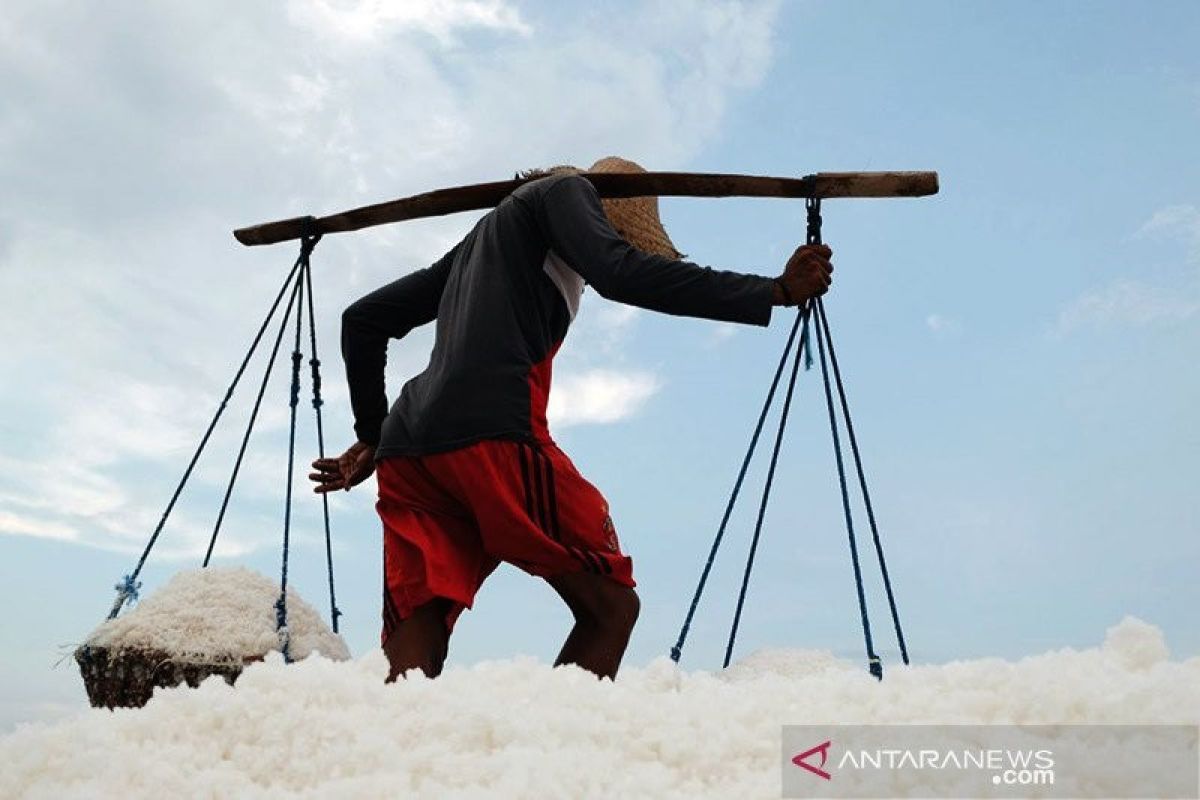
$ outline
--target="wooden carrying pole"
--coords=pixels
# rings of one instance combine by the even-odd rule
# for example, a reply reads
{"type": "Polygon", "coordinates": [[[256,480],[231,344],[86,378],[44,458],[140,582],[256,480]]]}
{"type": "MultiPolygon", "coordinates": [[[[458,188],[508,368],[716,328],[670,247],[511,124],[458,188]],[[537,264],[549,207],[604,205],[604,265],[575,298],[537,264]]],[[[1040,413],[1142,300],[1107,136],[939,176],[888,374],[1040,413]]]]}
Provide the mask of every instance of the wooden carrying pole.
{"type": "MultiPolygon", "coordinates": [[[[927,196],[938,192],[937,172],[854,172],[822,173],[796,178],[704,173],[646,172],[642,173],[580,173],[592,182],[601,197],[674,196],[725,197],[830,198],[851,197],[870,198],[927,196]]],[[[263,245],[298,239],[305,235],[350,231],[412,219],[494,207],[517,187],[531,179],[510,180],[443,189],[354,209],[318,218],[300,217],[259,224],[235,230],[234,235],[243,245],[263,245]]]]}

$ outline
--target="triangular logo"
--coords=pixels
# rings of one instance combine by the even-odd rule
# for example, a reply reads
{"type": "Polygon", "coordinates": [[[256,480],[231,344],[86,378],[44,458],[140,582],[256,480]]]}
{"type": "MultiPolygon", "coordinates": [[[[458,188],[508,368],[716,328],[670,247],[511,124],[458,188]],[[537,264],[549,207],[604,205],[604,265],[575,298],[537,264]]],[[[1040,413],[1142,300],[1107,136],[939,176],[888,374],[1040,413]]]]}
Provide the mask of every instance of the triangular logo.
{"type": "Polygon", "coordinates": [[[831,745],[831,739],[826,741],[793,757],[792,762],[797,766],[801,767],[826,780],[831,780],[831,774],[823,769],[828,760],[828,751],[831,745]],[[806,762],[806,759],[818,753],[820,754],[820,762],[817,766],[806,762]]]}

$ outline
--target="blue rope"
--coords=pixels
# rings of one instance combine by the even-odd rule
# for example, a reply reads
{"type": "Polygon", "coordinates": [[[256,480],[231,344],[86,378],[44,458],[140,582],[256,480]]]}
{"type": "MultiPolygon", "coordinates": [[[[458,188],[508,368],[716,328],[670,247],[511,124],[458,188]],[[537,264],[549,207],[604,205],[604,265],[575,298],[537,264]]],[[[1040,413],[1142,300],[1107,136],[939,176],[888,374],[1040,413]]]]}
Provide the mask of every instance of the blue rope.
{"type": "MultiPolygon", "coordinates": [[[[670,651],[670,656],[674,662],[678,663],[688,634],[728,524],[761,433],[798,330],[801,325],[801,315],[798,314],[791,330],[754,430],[749,446],[738,474],[731,494],[687,613],[677,641],[670,651]]],[[[801,342],[805,341],[807,334],[807,327],[801,342]]]]}
{"type": "Polygon", "coordinates": [[[844,420],[855,464],[858,479],[873,538],[874,545],[884,584],[894,627],[903,663],[910,664],[906,643],[902,630],[895,599],[884,555],[873,508],[865,476],[860,453],[845,393],[844,385],[823,304],[819,302],[817,309],[820,328],[828,348],[830,363],[832,367],[844,420]]]}
{"type": "MultiPolygon", "coordinates": [[[[136,581],[132,574],[126,574],[121,581],[113,587],[117,592],[117,597],[114,604],[114,608],[117,612],[126,602],[131,603],[138,599],[142,582],[136,581]]],[[[115,613],[110,615],[110,619],[115,617],[115,613]]]]}
{"type": "MultiPolygon", "coordinates": [[[[867,652],[869,671],[878,679],[882,680],[882,665],[879,658],[874,652],[854,531],[841,447],[832,400],[830,382],[821,330],[825,319],[822,299],[818,297],[815,304],[817,308],[816,320],[818,351],[820,356],[824,389],[838,473],[839,482],[860,611],[861,620],[867,652]]],[[[807,198],[806,203],[807,217],[806,240],[808,244],[822,244],[821,231],[822,222],[820,198],[807,198]]],[[[830,339],[827,328],[824,333],[824,339],[830,339]]]]}
{"type": "MultiPolygon", "coordinates": [[[[287,588],[295,449],[297,407],[299,403],[300,385],[300,371],[303,358],[301,351],[303,313],[298,312],[296,318],[295,336],[292,360],[291,382],[289,397],[290,417],[285,509],[282,550],[281,568],[280,595],[275,605],[280,646],[285,662],[291,663],[290,644],[290,636],[287,625],[287,588]]],[[[297,280],[297,289],[300,300],[300,309],[304,304],[304,281],[297,280]]],[[[305,249],[312,249],[308,246],[305,240],[305,249]]],[[[307,257],[302,255],[303,260],[307,261],[307,257]]]]}
{"type": "MultiPolygon", "coordinates": [[[[878,679],[882,679],[882,664],[874,650],[865,598],[862,575],[854,532],[842,450],[836,422],[836,413],[834,407],[822,333],[818,330],[816,337],[836,462],[843,508],[855,580],[861,620],[870,673],[878,679]]],[[[822,328],[821,300],[817,299],[818,312],[816,323],[818,329],[822,328]]]]}
{"type": "MultiPolygon", "coordinates": [[[[126,577],[128,584],[124,582],[118,586],[132,585],[138,578],[151,550],[154,546],[210,438],[219,420],[223,414],[246,368],[293,278],[300,267],[301,260],[298,258],[276,296],[266,317],[260,326],[231,383],[228,388],[158,522],[133,571],[126,577]]],[[[107,619],[115,618],[129,596],[118,589],[118,593],[107,619]]]]}
{"type": "MultiPolygon", "coordinates": [[[[884,557],[838,362],[822,300],[818,299],[805,305],[793,328],[731,496],[676,645],[671,650],[671,658],[677,662],[741,486],[794,339],[797,327],[803,322],[800,344],[797,350],[782,412],[724,658],[723,666],[728,667],[730,663],[779,455],[801,360],[808,371],[813,363],[812,348],[809,336],[809,321],[812,316],[817,344],[847,532],[870,674],[881,680],[883,674],[881,660],[874,650],[866,604],[860,561],[855,537],[843,456],[832,395],[829,367],[832,363],[840,404],[871,529],[904,664],[910,662],[884,557]],[[829,351],[828,362],[825,351],[827,346],[829,351]]],[[[821,244],[820,198],[811,198],[806,201],[807,215],[807,244],[821,244]]]]}
{"type": "Polygon", "coordinates": [[[202,565],[208,568],[214,549],[248,445],[281,345],[282,340],[287,328],[302,280],[303,267],[301,273],[297,275],[259,387],[252,409],[218,513],[202,565]]]}
{"type": "Polygon", "coordinates": [[[801,334],[801,348],[804,354],[804,371],[810,371],[813,365],[813,359],[811,351],[811,343],[809,338],[810,332],[807,317],[801,334]]]}
{"type": "MultiPolygon", "coordinates": [[[[782,410],[757,517],[754,531],[724,658],[723,667],[729,667],[754,561],[772,485],[800,366],[803,360],[804,346],[808,337],[802,334],[800,346],[797,350],[782,410]]],[[[811,305],[806,303],[797,316],[803,319],[803,327],[807,333],[811,309],[811,305]]]]}
{"type": "MultiPolygon", "coordinates": [[[[311,265],[306,258],[304,266],[304,271],[308,294],[308,308],[311,356],[310,361],[313,396],[312,403],[315,413],[319,457],[323,459],[325,455],[323,432],[320,363],[317,353],[317,344],[312,284],[311,265]]],[[[339,633],[339,619],[342,614],[336,603],[328,498],[328,493],[321,493],[330,605],[331,628],[334,633],[339,633]]],[[[320,234],[310,238],[313,247],[320,238],[320,234]]]]}

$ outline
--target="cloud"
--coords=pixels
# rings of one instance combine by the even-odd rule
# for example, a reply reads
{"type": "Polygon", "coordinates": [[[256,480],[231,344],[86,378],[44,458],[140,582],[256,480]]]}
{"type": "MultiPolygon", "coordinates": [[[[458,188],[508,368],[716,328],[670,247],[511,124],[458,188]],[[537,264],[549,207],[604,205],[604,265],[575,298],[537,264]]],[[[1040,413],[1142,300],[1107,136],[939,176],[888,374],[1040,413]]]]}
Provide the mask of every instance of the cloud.
{"type": "Polygon", "coordinates": [[[1182,293],[1176,289],[1157,287],[1134,281],[1118,281],[1105,287],[1084,294],[1060,312],[1056,327],[1058,333],[1068,333],[1088,326],[1097,327],[1116,324],[1140,327],[1156,323],[1178,321],[1188,319],[1200,311],[1200,299],[1189,293],[1182,293]]]}
{"type": "Polygon", "coordinates": [[[533,31],[522,20],[518,10],[499,0],[406,0],[400,3],[383,0],[351,0],[347,3],[328,0],[294,0],[288,4],[288,15],[293,22],[318,34],[327,33],[345,39],[354,46],[377,41],[389,35],[409,31],[420,31],[433,35],[443,46],[453,44],[455,32],[461,29],[480,28],[529,36],[533,31]]]}
{"type": "Polygon", "coordinates": [[[950,318],[938,313],[930,313],[925,319],[925,324],[928,329],[935,334],[942,335],[947,335],[956,333],[961,330],[961,324],[958,320],[950,318]]]}
{"type": "MultiPolygon", "coordinates": [[[[291,246],[248,249],[234,245],[229,229],[268,219],[327,212],[453,184],[505,177],[523,166],[593,159],[615,151],[660,168],[682,167],[720,134],[731,98],[757,85],[770,65],[778,3],[686,0],[598,7],[566,19],[501,0],[287,0],[283,2],[80,6],[71,13],[35,0],[9,0],[0,19],[0,247],[0,334],[10,346],[0,352],[0,475],[0,532],[68,539],[124,552],[141,548],[295,255],[291,246]]],[[[325,364],[325,433],[330,450],[344,446],[351,420],[337,353],[338,313],[349,301],[394,277],[433,261],[460,237],[476,215],[459,215],[324,239],[313,258],[319,345],[325,364]]],[[[624,348],[640,316],[631,308],[595,306],[581,316],[555,396],[562,425],[614,421],[635,412],[659,384],[624,348]]],[[[230,548],[258,546],[256,514],[277,508],[286,442],[286,339],[234,501],[250,518],[247,529],[230,529],[230,548]]],[[[259,351],[193,479],[200,500],[219,499],[264,363],[259,351]]],[[[431,334],[424,328],[390,349],[388,383],[392,391],[425,366],[431,334]]],[[[188,507],[176,510],[166,548],[189,554],[205,543],[211,515],[188,507]]],[[[312,449],[309,428],[301,455],[312,449]]]]}
{"type": "Polygon", "coordinates": [[[0,510],[0,533],[12,535],[23,535],[71,541],[76,539],[75,531],[69,526],[58,524],[39,518],[32,518],[0,510]]]}
{"type": "Polygon", "coordinates": [[[639,321],[646,312],[639,308],[606,300],[591,290],[585,290],[578,315],[571,326],[563,346],[556,358],[556,364],[564,365],[570,369],[582,369],[603,365],[613,366],[627,361],[631,355],[629,346],[639,321]]]}
{"type": "Polygon", "coordinates": [[[1156,211],[1147,222],[1142,225],[1136,233],[1138,237],[1166,238],[1184,242],[1189,247],[1189,256],[1193,259],[1200,259],[1200,209],[1193,205],[1184,204],[1167,206],[1156,211]]]}
{"type": "Polygon", "coordinates": [[[558,429],[585,424],[612,423],[629,417],[636,413],[660,387],[660,382],[653,374],[646,372],[625,372],[597,369],[578,374],[572,374],[556,377],[549,400],[548,415],[551,426],[558,429]]]}
{"type": "Polygon", "coordinates": [[[1192,265],[1200,260],[1200,209],[1192,205],[1170,205],[1157,210],[1134,234],[1135,238],[1153,238],[1184,245],[1184,260],[1194,263],[1171,270],[1174,281],[1158,285],[1135,279],[1121,279],[1085,292],[1060,311],[1054,330],[1061,335],[1089,327],[1095,328],[1116,325],[1139,327],[1157,324],[1178,322],[1192,318],[1200,311],[1200,273],[1192,265]]]}
{"type": "Polygon", "coordinates": [[[721,322],[716,324],[713,328],[709,341],[711,346],[717,346],[726,342],[736,336],[739,331],[739,326],[732,323],[721,322]]]}

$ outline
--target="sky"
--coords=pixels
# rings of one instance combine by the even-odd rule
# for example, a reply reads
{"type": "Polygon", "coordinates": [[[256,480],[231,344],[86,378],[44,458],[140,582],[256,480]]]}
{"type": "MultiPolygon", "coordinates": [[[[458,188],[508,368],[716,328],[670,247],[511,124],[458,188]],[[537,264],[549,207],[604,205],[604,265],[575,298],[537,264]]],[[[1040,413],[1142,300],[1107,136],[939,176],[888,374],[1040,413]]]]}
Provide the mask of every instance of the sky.
{"type": "MultiPolygon", "coordinates": [[[[9,609],[0,632],[0,730],[82,707],[83,690],[68,653],[107,614],[116,581],[133,567],[296,252],[291,244],[246,249],[232,239],[232,228],[300,214],[321,214],[450,185],[502,179],[521,169],[621,155],[654,169],[798,176],[819,171],[938,170],[942,192],[925,199],[828,200],[823,217],[837,272],[827,305],[909,652],[921,664],[1089,646],[1127,613],[1161,626],[1176,656],[1200,655],[1199,373],[1200,313],[1200,11],[1194,3],[553,2],[382,0],[109,4],[8,0],[0,14],[0,384],[0,576],[9,609]]],[[[626,663],[646,664],[674,643],[793,317],[779,308],[766,329],[671,317],[613,304],[590,292],[556,365],[551,427],[559,444],[608,498],[623,545],[633,557],[643,608],[626,663]]],[[[861,661],[863,642],[819,372],[801,373],[738,637],[737,655],[766,646],[816,648],[861,661]]],[[[340,452],[353,438],[337,340],[340,310],[367,291],[437,259],[479,216],[463,214],[325,237],[312,258],[328,449],[340,452]]],[[[802,201],[667,198],[660,204],[666,229],[691,261],[773,276],[805,234],[802,201]]],[[[278,575],[286,469],[288,376],[276,369],[213,560],[278,575]]],[[[545,583],[509,567],[496,572],[454,632],[451,665],[528,654],[552,661],[571,619],[545,583]]],[[[144,593],[200,562],[264,363],[255,359],[143,571],[144,593]]],[[[372,483],[332,498],[335,569],[343,632],[356,655],[379,645],[380,533],[372,483]]],[[[764,475],[765,450],[749,476],[682,658],[689,669],[719,666],[764,475]]],[[[290,580],[312,604],[328,609],[320,511],[299,468],[290,580]]],[[[862,514],[857,518],[870,620],[886,670],[899,656],[862,514]]],[[[424,328],[390,347],[387,379],[392,392],[426,364],[433,334],[424,328]]],[[[298,454],[303,465],[317,452],[310,408],[302,402],[298,454]]]]}

